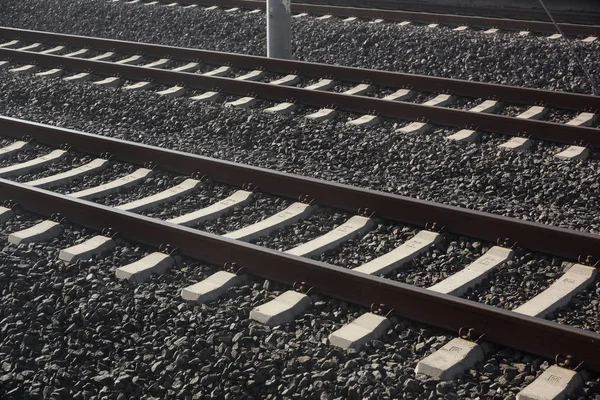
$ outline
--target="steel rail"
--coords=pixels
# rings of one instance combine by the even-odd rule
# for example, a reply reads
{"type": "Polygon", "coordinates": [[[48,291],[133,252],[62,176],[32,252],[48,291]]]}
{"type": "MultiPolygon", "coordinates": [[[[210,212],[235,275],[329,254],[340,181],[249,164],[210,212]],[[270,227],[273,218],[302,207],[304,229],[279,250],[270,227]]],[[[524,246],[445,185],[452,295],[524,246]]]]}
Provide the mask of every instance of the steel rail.
{"type": "MultiPolygon", "coordinates": [[[[530,20],[547,21],[548,17],[544,10],[535,9],[515,8],[481,7],[452,4],[448,5],[437,3],[430,3],[420,2],[412,3],[404,1],[400,4],[391,0],[345,1],[314,1],[306,0],[304,3],[320,5],[330,5],[342,7],[349,7],[386,9],[419,12],[426,12],[438,14],[443,14],[481,16],[495,18],[508,18],[522,20],[530,20]]],[[[560,22],[579,24],[597,24],[598,12],[591,11],[585,14],[572,11],[553,11],[554,18],[560,22]]]]}
{"type": "Polygon", "coordinates": [[[341,93],[317,91],[301,88],[273,85],[266,83],[243,81],[230,78],[212,77],[196,74],[106,62],[6,49],[1,48],[0,57],[17,63],[34,64],[49,68],[61,68],[80,72],[84,71],[103,76],[116,76],[135,81],[149,81],[172,86],[177,85],[200,90],[221,91],[229,95],[250,96],[278,102],[296,102],[309,106],[333,108],[363,114],[367,113],[391,118],[413,120],[422,120],[436,124],[460,128],[476,129],[487,132],[512,136],[527,136],[532,138],[568,144],[579,143],[600,148],[600,129],[577,126],[482,113],[475,113],[463,110],[440,107],[361,96],[347,95],[341,93]]]}
{"type": "MultiPolygon", "coordinates": [[[[312,4],[292,3],[292,13],[308,13],[316,15],[334,15],[340,17],[357,17],[367,19],[380,19],[399,22],[407,20],[423,24],[438,23],[452,26],[465,25],[478,28],[486,28],[493,27],[508,30],[527,30],[546,33],[557,33],[554,25],[549,21],[542,21],[462,15],[424,12],[381,9],[312,4]]],[[[238,7],[246,9],[258,9],[265,10],[265,2],[257,0],[182,0],[177,2],[185,6],[194,4],[206,6],[238,7]]],[[[558,23],[565,34],[580,36],[600,34],[600,25],[592,25],[565,23],[558,23]]],[[[168,0],[159,0],[163,3],[168,3],[168,0]]]]}
{"type": "Polygon", "coordinates": [[[600,334],[574,328],[446,295],[438,294],[427,290],[364,274],[249,244],[127,212],[16,183],[0,179],[0,200],[11,200],[27,211],[47,216],[58,212],[72,223],[99,231],[108,226],[120,233],[123,238],[155,247],[168,243],[178,248],[181,254],[212,264],[221,265],[227,262],[234,262],[244,267],[246,272],[255,276],[291,285],[295,282],[305,282],[322,294],[366,307],[372,304],[383,304],[394,309],[399,316],[432,326],[456,332],[464,326],[486,334],[486,340],[505,346],[552,359],[558,354],[567,354],[585,362],[587,367],[600,370],[600,334]]]}
{"type": "Polygon", "coordinates": [[[525,248],[575,260],[582,256],[600,257],[600,236],[496,215],[367,189],[270,170],[122,140],[0,116],[0,135],[21,139],[31,138],[41,144],[56,147],[66,144],[83,153],[97,155],[108,153],[117,160],[139,165],[151,162],[159,168],[182,175],[202,174],[217,182],[235,186],[241,186],[248,183],[258,186],[263,192],[289,198],[304,196],[315,199],[317,204],[353,212],[364,207],[376,212],[377,216],[394,221],[424,227],[429,223],[435,223],[452,233],[494,242],[499,238],[509,238],[525,248]]]}
{"type": "Polygon", "coordinates": [[[128,54],[185,61],[194,61],[222,66],[227,65],[245,69],[257,69],[286,74],[292,73],[317,78],[329,77],[336,80],[354,82],[367,82],[379,86],[398,88],[413,88],[421,91],[450,93],[455,95],[478,98],[494,98],[505,102],[524,104],[544,104],[545,106],[578,111],[600,111],[600,96],[519,87],[421,75],[349,67],[246,55],[134,42],[11,28],[0,26],[0,37],[9,40],[19,40],[80,48],[89,48],[102,51],[111,51],[128,54]]]}

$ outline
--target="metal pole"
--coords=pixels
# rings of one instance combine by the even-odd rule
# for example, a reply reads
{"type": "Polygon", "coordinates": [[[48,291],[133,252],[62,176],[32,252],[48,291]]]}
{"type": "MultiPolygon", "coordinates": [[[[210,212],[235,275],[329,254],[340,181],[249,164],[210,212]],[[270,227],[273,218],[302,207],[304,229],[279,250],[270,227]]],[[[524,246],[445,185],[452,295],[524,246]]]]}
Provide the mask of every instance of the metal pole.
{"type": "Polygon", "coordinates": [[[267,56],[271,58],[292,59],[291,44],[291,0],[267,0],[267,56]]]}

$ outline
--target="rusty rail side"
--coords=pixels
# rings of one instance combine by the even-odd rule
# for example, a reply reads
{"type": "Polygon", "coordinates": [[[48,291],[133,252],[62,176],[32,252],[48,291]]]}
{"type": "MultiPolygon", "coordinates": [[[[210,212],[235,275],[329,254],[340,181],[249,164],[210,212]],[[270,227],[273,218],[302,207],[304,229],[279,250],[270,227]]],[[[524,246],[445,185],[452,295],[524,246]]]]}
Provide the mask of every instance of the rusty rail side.
{"type": "Polygon", "coordinates": [[[0,200],[12,200],[25,210],[46,216],[59,212],[73,223],[97,230],[107,227],[115,229],[126,239],[156,247],[164,243],[171,244],[180,250],[182,254],[208,263],[222,265],[227,262],[234,262],[245,267],[245,271],[253,275],[291,285],[298,281],[306,282],[322,294],[367,307],[374,303],[382,303],[394,309],[399,316],[433,326],[455,332],[465,326],[486,334],[486,340],[551,359],[557,354],[568,354],[579,360],[585,361],[587,367],[600,370],[600,335],[536,318],[529,317],[474,302],[379,278],[253,245],[240,242],[127,212],[16,183],[0,179],[0,200]]]}
{"type": "Polygon", "coordinates": [[[252,183],[266,193],[291,198],[307,195],[321,205],[354,212],[361,208],[369,208],[382,218],[423,227],[428,223],[436,223],[440,226],[445,226],[448,232],[494,242],[499,238],[509,238],[525,248],[575,260],[581,255],[600,258],[600,235],[592,234],[495,215],[392,194],[245,165],[102,136],[0,116],[0,134],[18,139],[29,137],[40,143],[54,147],[66,144],[81,152],[98,155],[107,152],[117,160],[139,165],[152,161],[159,168],[180,174],[189,175],[196,173],[204,174],[214,181],[236,186],[252,183]]]}
{"type": "MultiPolygon", "coordinates": [[[[549,21],[526,20],[520,19],[485,17],[462,15],[424,12],[338,6],[298,3],[292,3],[292,13],[308,13],[316,15],[324,15],[328,14],[340,17],[357,17],[367,19],[383,19],[387,21],[403,21],[407,20],[423,24],[436,23],[453,26],[464,25],[477,28],[488,28],[492,27],[515,31],[526,30],[543,33],[557,33],[554,25],[549,21]]],[[[183,5],[197,4],[207,6],[238,7],[246,9],[265,9],[265,2],[256,0],[182,0],[177,2],[183,5]]],[[[558,23],[565,34],[578,36],[593,35],[598,36],[600,32],[600,25],[558,23]]],[[[162,3],[168,3],[168,0],[161,0],[162,3]]]]}
{"type": "Polygon", "coordinates": [[[367,113],[398,119],[423,120],[436,124],[460,128],[478,129],[482,131],[513,136],[525,135],[532,138],[570,144],[577,143],[596,147],[600,147],[600,129],[576,126],[497,115],[471,112],[457,109],[447,108],[361,96],[347,95],[334,92],[324,92],[257,82],[241,81],[229,78],[211,77],[197,74],[150,68],[44,54],[16,50],[0,49],[0,57],[19,63],[34,64],[50,68],[62,68],[78,72],[85,71],[104,76],[117,76],[136,81],[148,81],[168,85],[178,85],[201,90],[221,91],[230,95],[251,96],[278,102],[293,101],[306,105],[317,107],[333,107],[343,110],[362,114],[367,113]]]}
{"type": "Polygon", "coordinates": [[[582,111],[600,111],[600,96],[519,87],[413,74],[402,73],[280,59],[177,47],[54,33],[4,27],[0,27],[0,36],[8,40],[20,40],[73,47],[90,48],[103,51],[114,51],[126,54],[140,54],[151,57],[188,61],[196,61],[217,65],[228,65],[245,69],[259,69],[286,74],[293,72],[300,75],[319,78],[330,77],[340,81],[357,82],[368,82],[375,85],[396,88],[412,88],[422,91],[451,93],[456,95],[479,98],[493,98],[506,102],[524,104],[543,104],[549,107],[582,111]]]}

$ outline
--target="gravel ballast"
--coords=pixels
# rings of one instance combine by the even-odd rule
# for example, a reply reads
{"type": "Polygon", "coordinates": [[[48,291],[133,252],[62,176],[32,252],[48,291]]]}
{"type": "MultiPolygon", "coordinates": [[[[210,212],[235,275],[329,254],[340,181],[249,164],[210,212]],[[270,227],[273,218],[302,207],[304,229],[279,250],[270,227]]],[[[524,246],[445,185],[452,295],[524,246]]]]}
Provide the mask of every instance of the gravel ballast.
{"type": "MultiPolygon", "coordinates": [[[[155,250],[120,240],[116,249],[105,258],[68,265],[56,260],[58,251],[96,233],[68,226],[63,235],[48,242],[17,247],[6,243],[6,234],[32,225],[39,217],[21,214],[1,227],[0,250],[0,398],[94,399],[161,398],[425,399],[514,399],[515,394],[549,366],[549,361],[507,349],[489,348],[485,362],[452,382],[442,383],[413,375],[416,362],[454,337],[454,333],[443,332],[394,317],[389,333],[359,352],[341,352],[326,343],[329,333],[367,311],[343,302],[315,296],[310,311],[284,327],[268,328],[247,320],[250,310],[290,288],[258,279],[228,291],[226,298],[201,306],[181,301],[179,290],[212,274],[218,268],[184,258],[178,267],[139,286],[115,280],[114,270],[155,250]]],[[[562,145],[536,142],[529,152],[511,153],[495,148],[504,138],[486,133],[478,144],[449,143],[443,138],[455,130],[437,126],[425,135],[399,135],[393,131],[408,122],[387,119],[379,126],[366,129],[347,128],[344,121],[358,116],[343,113],[331,123],[307,123],[302,116],[314,109],[302,107],[290,116],[268,116],[260,110],[239,110],[226,109],[221,105],[194,104],[187,99],[165,99],[148,92],[133,93],[0,71],[0,114],[390,192],[600,234],[600,196],[598,152],[583,162],[565,163],[552,158],[562,145]]],[[[294,21],[295,51],[299,59],[588,93],[590,88],[569,50],[574,46],[599,82],[600,43],[580,44],[519,37],[514,33],[494,35],[390,24],[323,22],[310,17],[294,21]]],[[[0,25],[265,55],[264,14],[210,12],[107,2],[103,0],[49,2],[0,0],[0,25]]],[[[515,260],[465,297],[509,309],[543,290],[562,271],[560,262],[519,251],[515,260]]],[[[451,236],[389,278],[423,287],[436,283],[475,259],[491,245],[451,236]]],[[[381,220],[372,232],[320,257],[322,261],[351,268],[390,250],[414,235],[414,227],[390,226],[381,220]]],[[[256,243],[282,250],[331,229],[350,216],[324,209],[320,213],[256,243]]],[[[259,193],[248,206],[197,228],[222,233],[259,221],[294,202],[259,193]]],[[[599,289],[594,285],[549,319],[598,332],[599,289]]],[[[193,194],[144,214],[165,218],[204,206],[230,194],[231,187],[200,188],[193,194]]],[[[117,204],[143,197],[179,183],[184,177],[158,172],[150,180],[122,194],[98,201],[104,204],[117,204]]],[[[114,164],[91,181],[77,180],[78,189],[114,179],[134,168],[114,164]]],[[[597,376],[582,372],[586,384],[572,398],[599,400],[600,392],[597,376]]],[[[545,119],[562,123],[573,115],[553,109],[545,119]]],[[[527,107],[506,106],[505,114],[519,113],[527,107]]],[[[471,106],[462,100],[453,107],[471,106]]]]}
{"type": "MultiPolygon", "coordinates": [[[[412,24],[401,28],[395,23],[369,24],[367,20],[344,23],[338,18],[322,21],[309,17],[292,20],[294,57],[301,60],[332,63],[358,67],[390,70],[515,85],[590,93],[590,86],[571,51],[576,51],[598,83],[600,79],[600,66],[595,62],[600,56],[600,45],[598,41],[586,44],[575,41],[549,40],[536,36],[522,37],[516,32],[488,35],[476,30],[456,32],[444,27],[434,29],[412,24]]],[[[246,12],[226,13],[221,10],[207,11],[177,7],[144,6],[101,0],[80,1],[76,0],[53,1],[25,0],[17,3],[11,2],[2,7],[4,11],[0,17],[0,25],[15,27],[110,38],[260,55],[266,55],[266,21],[263,13],[253,15],[246,12]]]]}

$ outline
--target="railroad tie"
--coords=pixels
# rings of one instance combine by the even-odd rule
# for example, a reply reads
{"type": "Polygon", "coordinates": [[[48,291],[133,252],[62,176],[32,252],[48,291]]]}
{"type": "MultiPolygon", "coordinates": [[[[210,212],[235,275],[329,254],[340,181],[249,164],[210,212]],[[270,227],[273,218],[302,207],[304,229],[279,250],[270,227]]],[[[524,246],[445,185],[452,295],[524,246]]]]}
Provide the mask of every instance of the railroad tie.
{"type": "Polygon", "coordinates": [[[12,155],[13,154],[26,148],[29,146],[29,143],[24,141],[16,141],[2,148],[0,148],[0,160],[12,155]]]}
{"type": "MultiPolygon", "coordinates": [[[[307,115],[306,118],[310,120],[317,121],[324,121],[333,119],[337,114],[336,110],[327,108],[323,108],[314,113],[307,115]]],[[[360,84],[343,92],[342,94],[359,96],[367,93],[372,90],[372,86],[367,84],[360,84]]],[[[325,89],[319,89],[322,90],[327,90],[325,89]]]]}
{"type": "Polygon", "coordinates": [[[185,92],[185,88],[181,86],[174,86],[164,90],[156,92],[158,95],[163,96],[169,98],[169,97],[174,98],[181,97],[185,92]]]}
{"type": "Polygon", "coordinates": [[[345,349],[352,349],[359,350],[365,344],[370,341],[378,338],[385,334],[391,323],[388,318],[370,312],[364,314],[330,334],[329,341],[331,345],[345,349]]]}
{"type": "Polygon", "coordinates": [[[107,167],[109,163],[109,161],[105,159],[97,158],[88,163],[64,172],[56,174],[46,177],[37,179],[32,181],[26,182],[29,185],[42,188],[51,188],[68,183],[79,177],[100,171],[107,167]]]}
{"type": "Polygon", "coordinates": [[[540,106],[532,106],[525,111],[517,115],[516,118],[534,120],[538,120],[542,118],[547,112],[547,108],[540,106]]]}
{"type": "Polygon", "coordinates": [[[398,268],[411,261],[428,250],[432,246],[440,242],[443,236],[439,233],[423,230],[404,243],[393,250],[358,267],[353,268],[354,271],[375,275],[381,275],[389,273],[398,268]]]}
{"type": "Polygon", "coordinates": [[[8,242],[16,245],[29,243],[32,242],[42,242],[56,237],[61,234],[63,230],[59,222],[57,222],[50,220],[45,220],[33,226],[32,227],[11,233],[8,237],[8,242]]]}
{"type": "Polygon", "coordinates": [[[18,40],[11,40],[11,41],[0,44],[0,48],[10,48],[19,44],[21,42],[18,40]]]}
{"type": "Polygon", "coordinates": [[[459,26],[452,29],[453,31],[457,31],[458,32],[464,31],[468,29],[468,26],[462,25],[463,26],[459,26]]]}
{"type": "Polygon", "coordinates": [[[302,18],[308,16],[308,13],[298,13],[300,14],[293,15],[292,18],[302,18]]]}
{"type": "MultiPolygon", "coordinates": [[[[575,264],[548,288],[512,311],[534,317],[543,318],[560,308],[568,304],[572,297],[579,292],[584,290],[595,281],[597,273],[596,268],[579,264],[575,264]]],[[[460,338],[455,338],[438,350],[420,361],[414,371],[426,375],[432,378],[443,380],[451,380],[484,359],[483,349],[476,343],[460,338]]],[[[516,398],[529,399],[554,399],[560,393],[564,394],[572,389],[568,378],[564,383],[560,379],[556,382],[550,382],[542,380],[536,384],[532,384],[522,391],[523,395],[516,398]],[[533,393],[544,393],[544,396],[533,396],[533,393]],[[555,383],[562,388],[558,391],[555,383]]],[[[490,260],[486,268],[498,266],[498,260],[490,260]]],[[[440,291],[444,293],[457,294],[449,290],[440,291]]],[[[502,249],[505,253],[508,249],[502,249]]]]}
{"type": "Polygon", "coordinates": [[[202,183],[201,181],[194,179],[186,179],[185,181],[175,186],[152,195],[117,206],[115,208],[126,211],[135,212],[140,212],[177,199],[192,192],[198,188],[202,183]]]}
{"type": "MultiPolygon", "coordinates": [[[[463,141],[473,143],[479,139],[479,132],[475,130],[467,129],[462,129],[455,133],[446,137],[446,139],[450,140],[459,141],[463,141]]],[[[498,101],[492,100],[485,100],[480,104],[468,110],[469,112],[480,113],[491,113],[495,112],[499,105],[498,101]]]]}
{"type": "Polygon", "coordinates": [[[209,71],[201,75],[212,77],[219,77],[228,76],[232,72],[232,68],[228,66],[222,66],[210,71],[209,71]]]}
{"type": "MultiPolygon", "coordinates": [[[[72,82],[86,81],[92,79],[92,73],[82,72],[62,79],[65,81],[72,82]]],[[[90,58],[91,61],[109,61],[116,56],[114,52],[106,52],[100,55],[90,58]]]]}
{"type": "Polygon", "coordinates": [[[16,50],[23,51],[28,51],[37,50],[40,46],[41,48],[41,43],[32,43],[32,44],[21,47],[16,50]]]}
{"type": "MultiPolygon", "coordinates": [[[[252,97],[243,97],[234,101],[225,103],[225,107],[249,108],[256,104],[256,98],[252,97]]],[[[295,84],[299,81],[299,77],[296,75],[288,75],[278,79],[276,79],[268,83],[277,86],[291,86],[295,84]]],[[[239,80],[244,80],[255,81],[259,79],[264,75],[263,71],[255,70],[234,79],[239,80]]],[[[275,106],[264,110],[267,112],[277,112],[273,109],[279,106],[275,106]]]]}
{"type": "MultiPolygon", "coordinates": [[[[191,97],[191,100],[199,102],[215,102],[221,97],[219,93],[213,91],[209,91],[197,96],[191,97]]],[[[202,74],[202,75],[212,77],[219,77],[228,76],[232,72],[232,68],[228,66],[222,66],[210,71],[202,74]]],[[[175,90],[175,95],[171,94],[170,93],[170,97],[178,97],[183,94],[185,90],[176,86],[177,90],[175,90]]],[[[166,89],[168,90],[161,92],[157,92],[163,95],[167,95],[170,89],[166,89]]]]}
{"type": "MultiPolygon", "coordinates": [[[[118,87],[123,83],[123,79],[116,77],[109,77],[93,83],[95,85],[107,87],[118,87]]],[[[115,62],[115,64],[124,65],[135,65],[140,64],[142,60],[142,56],[138,55],[132,56],[119,61],[115,62]]]]}
{"type": "MultiPolygon", "coordinates": [[[[10,69],[9,68],[9,72],[13,72],[18,73],[18,72],[31,73],[35,72],[39,67],[38,67],[34,65],[23,65],[23,66],[10,69]]],[[[34,43],[17,49],[15,50],[22,51],[34,51],[38,49],[41,47],[41,43],[34,43]]]]}
{"type": "Polygon", "coordinates": [[[427,289],[435,292],[457,296],[461,296],[469,290],[486,279],[490,273],[504,263],[512,259],[514,252],[510,249],[498,246],[494,246],[481,256],[463,269],[427,289]]]}
{"type": "Polygon", "coordinates": [[[567,395],[574,391],[579,387],[583,386],[583,379],[576,371],[556,365],[552,365],[547,369],[531,383],[517,394],[516,399],[519,400],[560,400],[565,399],[567,395]]]}
{"type": "Polygon", "coordinates": [[[258,222],[223,235],[224,237],[243,241],[251,241],[260,237],[268,235],[276,230],[293,224],[310,216],[315,209],[309,204],[297,202],[277,213],[258,222]]]}
{"type": "Polygon", "coordinates": [[[182,289],[181,295],[184,300],[192,301],[201,304],[207,303],[215,300],[224,295],[229,288],[241,285],[245,281],[246,277],[245,275],[239,275],[225,271],[218,271],[202,281],[189,286],[182,289]]]}
{"type": "Polygon", "coordinates": [[[172,69],[172,71],[177,72],[191,72],[199,68],[199,63],[195,62],[191,62],[182,66],[172,69]]]}
{"type": "Polygon", "coordinates": [[[0,177],[4,178],[7,177],[26,174],[32,171],[37,170],[43,167],[56,162],[63,158],[67,153],[66,151],[62,150],[54,150],[47,154],[25,162],[17,164],[10,165],[0,169],[0,177]]]}
{"type": "MultiPolygon", "coordinates": [[[[49,70],[41,72],[36,73],[35,75],[41,77],[45,77],[49,78],[58,77],[64,74],[65,71],[59,68],[54,68],[49,70]]],[[[67,57],[77,57],[82,56],[88,53],[90,49],[81,49],[64,55],[62,56],[67,57]]]]}
{"type": "Polygon", "coordinates": [[[262,12],[263,11],[259,9],[255,9],[247,12],[249,13],[247,14],[258,14],[262,12]]]}
{"type": "MultiPolygon", "coordinates": [[[[345,223],[320,237],[287,251],[285,253],[308,257],[323,252],[353,238],[372,227],[373,221],[369,218],[357,216],[351,218],[345,223]]],[[[312,211],[312,207],[303,203],[295,203],[284,211],[257,223],[222,236],[246,241],[265,235],[283,226],[278,223],[289,225],[309,215],[312,211]]],[[[282,324],[290,321],[305,310],[312,302],[303,295],[292,294],[285,292],[283,297],[274,299],[272,304],[259,306],[250,317],[256,316],[258,321],[269,324],[282,324]]],[[[221,271],[212,275],[205,280],[182,289],[182,295],[184,299],[201,303],[211,301],[221,296],[231,287],[241,284],[243,277],[229,272],[221,271]]]]}
{"type": "MultiPolygon", "coordinates": [[[[402,128],[396,130],[396,132],[406,134],[422,134],[427,132],[432,128],[429,124],[421,122],[414,122],[402,128]]],[[[454,101],[454,99],[451,95],[445,94],[440,94],[435,97],[423,103],[423,105],[429,106],[433,106],[442,107],[447,105],[454,101]]]]}
{"type": "Polygon", "coordinates": [[[590,36],[581,40],[583,41],[581,42],[586,43],[591,43],[597,40],[599,38],[595,36],[590,36]]]}
{"type": "MultiPolygon", "coordinates": [[[[275,230],[294,223],[305,218],[313,212],[313,207],[304,203],[294,203],[285,210],[254,224],[222,236],[239,240],[248,241],[258,237],[266,235],[275,230]]],[[[182,297],[187,300],[202,303],[208,302],[216,299],[225,294],[229,288],[240,285],[246,278],[242,275],[237,275],[233,273],[224,271],[219,271],[202,281],[187,287],[182,290],[182,297]]],[[[230,201],[221,204],[213,217],[215,218],[235,206],[243,204],[250,199],[250,192],[243,191],[239,191],[230,196],[230,201]],[[237,193],[238,199],[232,199],[237,193]]]]}
{"type": "MultiPolygon", "coordinates": [[[[138,82],[128,85],[123,86],[123,89],[133,91],[146,90],[150,89],[155,86],[152,82],[141,81],[143,82],[138,82]]],[[[166,68],[169,64],[171,60],[164,58],[166,59],[160,59],[149,63],[142,66],[148,68],[160,68],[158,69],[166,68]]]]}
{"type": "Polygon", "coordinates": [[[9,220],[14,216],[14,212],[9,208],[0,206],[0,224],[4,224],[5,222],[9,220]]]}
{"type": "Polygon", "coordinates": [[[63,70],[58,68],[54,68],[49,70],[41,72],[36,73],[35,76],[50,78],[59,77],[64,74],[63,70]]]}
{"type": "Polygon", "coordinates": [[[484,352],[482,347],[477,343],[461,338],[454,338],[439,349],[418,362],[414,372],[425,375],[432,378],[444,381],[454,379],[465,371],[472,368],[478,363],[484,361],[484,352]]]}
{"type": "MultiPolygon", "coordinates": [[[[287,114],[292,112],[296,107],[295,103],[287,102],[283,102],[271,107],[264,110],[266,112],[276,114],[287,114]]],[[[335,85],[334,81],[327,79],[321,79],[321,80],[311,85],[305,87],[304,89],[311,90],[320,90],[327,91],[335,85]]]]}
{"type": "Polygon", "coordinates": [[[159,275],[163,274],[173,267],[177,262],[176,257],[160,252],[154,252],[139,260],[116,269],[115,274],[117,279],[126,279],[133,283],[143,283],[153,274],[159,275]]]}
{"type": "Polygon", "coordinates": [[[107,196],[138,184],[153,174],[151,169],[141,168],[132,173],[114,180],[113,181],[90,188],[68,194],[69,196],[81,199],[90,200],[107,196]]]}
{"type": "MultiPolygon", "coordinates": [[[[360,127],[368,127],[376,125],[380,122],[379,117],[372,115],[367,114],[355,119],[350,121],[345,125],[360,127]]],[[[401,89],[391,94],[383,97],[384,100],[395,101],[403,101],[408,99],[414,96],[414,91],[407,89],[401,89]]]]}
{"type": "MultiPolygon", "coordinates": [[[[482,349],[478,344],[459,338],[455,338],[437,351],[420,361],[414,371],[436,379],[445,380],[450,380],[461,374],[466,370],[473,367],[478,362],[483,361],[484,353],[482,349]]],[[[512,258],[512,250],[495,246],[464,269],[428,289],[445,294],[462,295],[470,288],[478,284],[494,269],[504,262],[512,258]]]]}
{"type": "Polygon", "coordinates": [[[80,260],[88,260],[94,256],[99,257],[109,252],[116,247],[116,243],[109,237],[101,235],[97,235],[81,243],[61,250],[59,254],[59,259],[67,263],[74,263],[80,260]]]}
{"type": "MultiPolygon", "coordinates": [[[[497,146],[501,149],[506,150],[513,150],[518,151],[525,150],[531,147],[532,143],[531,139],[520,137],[512,137],[512,138],[503,143],[497,146]]],[[[537,120],[541,119],[547,112],[547,108],[540,106],[533,106],[515,117],[521,119],[537,120]]]]}
{"type": "Polygon", "coordinates": [[[543,318],[568,304],[574,295],[584,290],[595,281],[597,273],[597,268],[580,264],[574,264],[558,279],[554,282],[545,290],[512,311],[525,315],[543,318]]]}
{"type": "MultiPolygon", "coordinates": [[[[589,148],[582,146],[573,145],[568,147],[554,156],[556,158],[562,160],[575,161],[585,159],[589,156],[589,148]]],[[[566,124],[568,125],[577,126],[590,126],[595,121],[599,114],[584,112],[578,115],[566,124]]]]}
{"type": "MultiPolygon", "coordinates": [[[[252,192],[242,190],[238,190],[228,197],[202,209],[174,218],[168,220],[168,222],[185,226],[192,226],[204,222],[215,219],[225,214],[234,208],[248,203],[252,197],[252,192]]],[[[155,252],[135,262],[116,270],[116,277],[119,279],[125,279],[135,283],[143,283],[153,274],[162,274],[169,270],[177,262],[174,257],[159,252],[155,252]]],[[[197,289],[189,289],[195,294],[194,302],[201,296],[197,289]]],[[[215,285],[208,285],[215,290],[215,285]]],[[[208,286],[201,284],[200,288],[208,286]]]]}
{"type": "Polygon", "coordinates": [[[291,290],[289,290],[266,303],[258,306],[251,310],[249,317],[252,320],[270,326],[279,326],[291,322],[299,315],[309,308],[312,303],[311,299],[308,295],[291,290]]]}
{"type": "MultiPolygon", "coordinates": [[[[291,322],[299,315],[305,312],[311,306],[312,301],[307,294],[300,293],[290,289],[272,300],[256,307],[250,313],[250,319],[271,326],[282,325],[291,322]]],[[[369,230],[373,227],[374,223],[371,218],[360,216],[353,216],[348,221],[325,234],[321,236],[284,252],[298,256],[309,257],[319,255],[344,243],[369,230]]]]}
{"type": "MultiPolygon", "coordinates": [[[[593,283],[597,274],[596,268],[579,264],[575,264],[562,276],[545,290],[513,311],[522,314],[542,318],[568,304],[572,297],[593,283]]],[[[484,359],[483,349],[476,343],[460,338],[455,338],[435,352],[420,361],[415,369],[416,373],[424,374],[435,379],[450,380],[455,378],[466,370],[472,368],[484,359]]],[[[564,378],[552,382],[552,379],[539,379],[523,390],[517,398],[526,399],[552,399],[559,398],[573,389],[573,383],[570,379],[576,379],[570,370],[558,371],[552,375],[564,378]]],[[[492,259],[487,261],[487,266],[477,267],[489,271],[489,268],[495,268],[500,260],[492,259]]],[[[443,293],[458,294],[454,290],[438,290],[443,293]]],[[[471,265],[475,264],[497,247],[495,247],[471,265]]],[[[507,249],[502,249],[503,254],[499,255],[507,258],[507,249]]],[[[442,286],[448,279],[441,282],[442,286]]],[[[456,287],[460,285],[450,285],[456,287]]],[[[434,285],[431,289],[438,285],[434,285]]]]}
{"type": "Polygon", "coordinates": [[[338,247],[339,245],[360,235],[367,231],[371,230],[374,225],[374,221],[370,218],[362,216],[356,215],[349,219],[343,224],[328,232],[323,235],[305,243],[299,245],[289,250],[284,253],[305,257],[311,257],[320,255],[331,249],[338,247]]]}
{"type": "Polygon", "coordinates": [[[554,156],[557,159],[573,161],[585,159],[589,157],[589,148],[582,146],[573,145],[568,147],[554,156]]]}
{"type": "MultiPolygon", "coordinates": [[[[522,314],[542,318],[566,305],[575,294],[583,290],[594,282],[597,272],[596,268],[575,264],[560,278],[548,288],[513,311],[522,314]]],[[[426,357],[418,363],[415,372],[427,375],[432,378],[443,380],[451,380],[484,359],[483,349],[476,343],[460,338],[455,338],[434,353],[426,357]]],[[[558,393],[565,393],[572,390],[568,379],[562,383],[560,379],[556,382],[550,382],[542,380],[536,384],[531,385],[523,391],[522,399],[554,399],[558,393]],[[557,392],[555,383],[567,385],[557,392]],[[531,397],[533,393],[546,393],[541,397],[531,397]],[[549,396],[550,392],[555,394],[549,396]],[[540,387],[541,383],[545,387],[540,387]]],[[[497,265],[497,260],[491,260],[487,267],[497,265]]],[[[447,290],[441,292],[455,294],[447,290]]]]}
{"type": "MultiPolygon", "coordinates": [[[[217,92],[209,91],[200,95],[192,97],[191,100],[201,102],[213,102],[219,99],[221,95],[217,92]]],[[[203,74],[204,76],[217,77],[229,76],[232,72],[232,68],[228,66],[222,66],[203,74]]],[[[256,81],[264,75],[264,71],[254,70],[256,71],[251,71],[234,79],[238,80],[256,81]]],[[[249,107],[254,104],[253,98],[245,97],[243,102],[241,98],[238,100],[242,106],[249,107]]]]}
{"type": "Polygon", "coordinates": [[[462,129],[455,133],[446,137],[446,139],[456,141],[464,142],[468,142],[472,143],[477,141],[479,137],[479,133],[475,130],[467,129],[462,129]]]}
{"type": "MultiPolygon", "coordinates": [[[[225,107],[248,108],[252,107],[256,102],[256,98],[247,96],[248,97],[242,97],[236,100],[225,103],[225,107]]],[[[243,81],[257,81],[264,76],[264,72],[259,70],[255,70],[247,73],[238,77],[234,80],[243,81]]]]}
{"type": "Polygon", "coordinates": [[[326,14],[328,15],[324,15],[316,18],[318,20],[328,20],[332,18],[332,15],[326,14]]]}
{"type": "Polygon", "coordinates": [[[468,110],[468,111],[476,113],[492,113],[496,111],[499,106],[499,103],[495,100],[485,100],[485,101],[478,105],[468,110]]]}
{"type": "Polygon", "coordinates": [[[185,226],[192,226],[212,220],[216,219],[229,212],[236,207],[244,205],[248,203],[252,200],[252,192],[244,190],[236,190],[233,194],[226,198],[199,210],[169,219],[168,222],[185,226]]]}
{"type": "MultiPolygon", "coordinates": [[[[264,111],[268,113],[277,114],[287,114],[291,112],[295,109],[295,104],[288,102],[283,102],[271,107],[265,109],[264,111]]],[[[296,85],[300,80],[299,76],[292,74],[283,77],[269,83],[276,85],[289,86],[296,85]]]]}
{"type": "MultiPolygon", "coordinates": [[[[35,65],[26,65],[16,68],[9,70],[11,72],[17,72],[32,73],[40,69],[40,67],[35,65]]],[[[57,53],[64,50],[66,48],[63,46],[57,46],[53,48],[52,48],[42,51],[39,52],[39,54],[52,54],[57,53]]]]}

